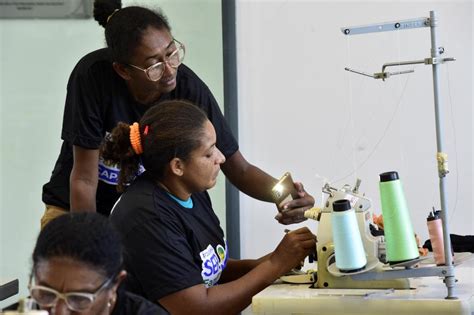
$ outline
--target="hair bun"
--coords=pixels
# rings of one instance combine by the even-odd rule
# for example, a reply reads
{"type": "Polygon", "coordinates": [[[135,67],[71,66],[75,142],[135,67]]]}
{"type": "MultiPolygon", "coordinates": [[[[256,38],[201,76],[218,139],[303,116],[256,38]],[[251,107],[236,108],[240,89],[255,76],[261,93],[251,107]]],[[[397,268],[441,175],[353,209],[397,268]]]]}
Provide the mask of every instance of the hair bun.
{"type": "Polygon", "coordinates": [[[93,15],[95,20],[97,21],[99,25],[103,26],[105,28],[107,24],[109,18],[118,10],[122,8],[122,5],[121,0],[95,0],[94,3],[93,15]]]}

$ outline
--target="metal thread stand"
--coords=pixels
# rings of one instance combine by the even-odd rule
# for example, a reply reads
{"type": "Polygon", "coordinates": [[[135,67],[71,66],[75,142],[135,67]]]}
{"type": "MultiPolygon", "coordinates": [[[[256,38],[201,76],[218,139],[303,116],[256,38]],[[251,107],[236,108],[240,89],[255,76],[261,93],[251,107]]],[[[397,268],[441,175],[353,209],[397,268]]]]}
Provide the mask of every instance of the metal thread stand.
{"type": "Polygon", "coordinates": [[[444,282],[447,288],[447,294],[446,299],[457,299],[454,295],[455,278],[453,260],[451,253],[451,244],[448,220],[448,214],[446,186],[446,176],[449,172],[448,168],[447,155],[443,150],[443,143],[442,139],[443,131],[443,124],[440,109],[439,84],[439,67],[442,63],[456,60],[453,58],[440,58],[440,55],[444,53],[444,47],[438,47],[436,30],[438,26],[438,22],[435,11],[430,11],[430,18],[421,18],[354,27],[346,27],[340,28],[345,35],[353,35],[387,31],[402,30],[426,27],[430,27],[431,39],[431,57],[422,60],[394,62],[384,64],[381,72],[372,74],[354,70],[346,67],[345,70],[377,79],[385,80],[393,75],[398,75],[415,71],[409,70],[394,72],[386,72],[387,67],[416,64],[432,65],[434,98],[434,105],[436,129],[437,155],[437,160],[442,223],[444,244],[445,266],[429,267],[425,267],[416,269],[394,270],[376,274],[372,273],[364,273],[356,276],[361,280],[376,279],[404,278],[409,277],[422,277],[439,276],[444,278],[444,282]]]}

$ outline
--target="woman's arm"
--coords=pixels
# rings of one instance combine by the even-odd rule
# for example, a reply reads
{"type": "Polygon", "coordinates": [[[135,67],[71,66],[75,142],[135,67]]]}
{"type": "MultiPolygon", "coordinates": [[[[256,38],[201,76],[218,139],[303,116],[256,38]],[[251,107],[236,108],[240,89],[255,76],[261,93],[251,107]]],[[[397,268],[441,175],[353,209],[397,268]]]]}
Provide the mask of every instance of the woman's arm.
{"type": "Polygon", "coordinates": [[[220,279],[218,283],[224,283],[232,281],[237,279],[241,277],[270,257],[271,253],[257,259],[247,259],[243,260],[229,259],[220,279]]]}
{"type": "Polygon", "coordinates": [[[70,208],[71,212],[91,211],[92,212],[96,211],[96,192],[98,184],[98,173],[99,149],[87,149],[77,146],[73,146],[73,155],[74,159],[73,166],[70,177],[70,208]]]}
{"type": "Polygon", "coordinates": [[[233,281],[220,285],[207,288],[203,284],[193,286],[169,295],[159,300],[159,303],[167,309],[172,314],[226,314],[235,314],[241,311],[250,304],[253,296],[260,291],[274,282],[280,276],[295,266],[307,256],[310,251],[314,250],[315,244],[315,237],[306,227],[287,233],[273,253],[263,257],[263,261],[241,277],[233,281]]]}
{"type": "Polygon", "coordinates": [[[231,155],[221,167],[222,170],[226,176],[239,190],[252,197],[263,201],[272,202],[271,188],[277,183],[277,180],[262,170],[248,162],[243,156],[240,151],[236,151],[233,155],[231,155]]]}

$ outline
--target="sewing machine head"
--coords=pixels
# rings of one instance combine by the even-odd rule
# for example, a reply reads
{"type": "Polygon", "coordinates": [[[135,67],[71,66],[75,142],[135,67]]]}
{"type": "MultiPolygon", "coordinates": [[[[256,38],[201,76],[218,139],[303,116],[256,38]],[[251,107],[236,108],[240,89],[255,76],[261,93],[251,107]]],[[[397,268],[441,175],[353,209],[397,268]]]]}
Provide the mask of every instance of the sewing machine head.
{"type": "Polygon", "coordinates": [[[323,187],[322,191],[328,195],[324,208],[319,210],[317,217],[313,215],[312,218],[319,221],[317,233],[317,274],[315,286],[322,288],[408,288],[409,284],[407,279],[398,279],[378,281],[358,281],[351,279],[350,275],[342,275],[334,271],[335,259],[331,215],[333,211],[333,202],[337,200],[344,199],[349,200],[351,206],[355,211],[357,222],[368,263],[365,270],[359,271],[362,272],[381,267],[386,262],[384,237],[374,224],[371,206],[371,200],[359,192],[359,188],[361,181],[357,180],[356,184],[353,189],[350,185],[344,185],[341,189],[334,188],[327,184],[323,187]]]}
{"type": "Polygon", "coordinates": [[[383,236],[373,235],[374,227],[371,205],[371,200],[359,192],[360,180],[358,180],[354,188],[346,184],[340,189],[333,188],[327,183],[323,188],[323,193],[329,194],[324,207],[321,211],[317,235],[318,239],[317,248],[318,254],[323,247],[333,242],[333,237],[331,219],[331,213],[334,211],[332,205],[334,201],[342,199],[348,200],[355,211],[358,224],[364,246],[368,259],[380,259],[383,263],[385,259],[385,252],[378,249],[384,249],[383,242],[383,236]]]}

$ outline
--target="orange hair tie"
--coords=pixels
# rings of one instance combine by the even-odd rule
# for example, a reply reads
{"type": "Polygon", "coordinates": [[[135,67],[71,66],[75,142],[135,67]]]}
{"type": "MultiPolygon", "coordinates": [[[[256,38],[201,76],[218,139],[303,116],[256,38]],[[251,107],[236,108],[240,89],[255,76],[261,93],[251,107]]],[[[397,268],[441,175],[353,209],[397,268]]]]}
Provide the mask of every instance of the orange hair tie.
{"type": "Polygon", "coordinates": [[[142,154],[143,152],[143,146],[142,148],[140,133],[139,126],[140,125],[136,122],[131,125],[130,126],[130,141],[133,151],[138,155],[142,154]]]}

